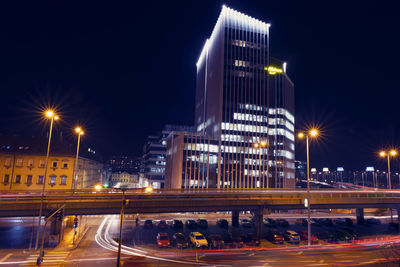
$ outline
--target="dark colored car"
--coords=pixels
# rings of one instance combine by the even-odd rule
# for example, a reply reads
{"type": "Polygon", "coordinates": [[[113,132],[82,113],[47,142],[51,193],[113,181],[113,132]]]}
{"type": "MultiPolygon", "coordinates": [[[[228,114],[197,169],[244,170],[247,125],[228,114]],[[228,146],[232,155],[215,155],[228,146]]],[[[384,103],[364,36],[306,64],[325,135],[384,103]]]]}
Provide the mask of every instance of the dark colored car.
{"type": "Polygon", "coordinates": [[[276,222],[277,225],[280,226],[284,227],[288,227],[289,225],[288,221],[285,219],[277,219],[276,222]]]}
{"type": "Polygon", "coordinates": [[[380,225],[381,223],[382,222],[378,219],[374,218],[369,218],[364,221],[366,223],[364,224],[376,225],[380,225]]]}
{"type": "Polygon", "coordinates": [[[217,225],[222,228],[229,228],[229,224],[227,220],[225,219],[218,219],[217,221],[217,225]]]}
{"type": "MultiPolygon", "coordinates": [[[[305,230],[303,230],[298,232],[301,240],[307,240],[308,242],[308,232],[305,230]]],[[[318,243],[318,238],[313,234],[311,234],[311,243],[314,244],[318,243]]],[[[326,233],[326,239],[330,238],[329,237],[328,233],[327,235],[326,233]]]]}
{"type": "Polygon", "coordinates": [[[248,246],[252,246],[252,247],[261,245],[260,244],[260,239],[253,233],[248,233],[241,236],[243,242],[248,246]]]}
{"type": "Polygon", "coordinates": [[[276,225],[276,223],[274,219],[268,218],[264,218],[263,220],[263,224],[268,227],[275,227],[276,225]]]}
{"type": "Polygon", "coordinates": [[[348,226],[352,226],[353,225],[353,221],[349,218],[338,218],[334,220],[335,224],[340,225],[348,226]]]}
{"type": "Polygon", "coordinates": [[[183,227],[183,222],[180,220],[173,220],[172,227],[175,229],[182,229],[183,227]]]}
{"type": "Polygon", "coordinates": [[[329,232],[323,231],[325,232],[320,232],[316,233],[316,237],[321,240],[328,240],[330,239],[330,235],[329,232]]]}
{"type": "Polygon", "coordinates": [[[159,233],[157,236],[157,244],[159,248],[168,247],[170,247],[170,239],[167,233],[159,233]]]}
{"type": "Polygon", "coordinates": [[[233,247],[234,243],[233,245],[232,235],[229,233],[227,233],[223,235],[222,238],[222,239],[224,242],[225,247],[233,247]]]}
{"type": "Polygon", "coordinates": [[[319,221],[321,225],[328,226],[328,227],[333,226],[333,222],[332,219],[328,218],[323,218],[319,220],[319,221]]]}
{"type": "Polygon", "coordinates": [[[310,224],[316,226],[321,226],[321,222],[317,219],[315,218],[311,218],[310,220],[310,224]]]}
{"type": "Polygon", "coordinates": [[[200,228],[204,229],[208,228],[208,223],[206,219],[198,219],[197,222],[197,226],[200,228]]]}
{"type": "Polygon", "coordinates": [[[253,222],[251,220],[247,219],[242,219],[241,218],[240,223],[243,227],[250,228],[253,226],[253,222]]]}
{"type": "Polygon", "coordinates": [[[171,241],[172,245],[176,247],[181,249],[189,247],[189,243],[187,239],[184,234],[180,233],[175,233],[173,236],[171,241]]]}
{"type": "Polygon", "coordinates": [[[345,231],[341,230],[337,230],[329,234],[330,235],[329,242],[336,242],[351,241],[352,239],[351,235],[345,231]]]}
{"type": "Polygon", "coordinates": [[[220,249],[224,248],[224,241],[221,235],[217,234],[213,234],[215,235],[210,235],[208,238],[208,242],[210,247],[214,249],[220,249]]]}
{"type": "Polygon", "coordinates": [[[302,218],[298,218],[297,220],[296,218],[295,224],[298,225],[307,226],[308,222],[307,223],[307,219],[302,218]]]}
{"type": "Polygon", "coordinates": [[[275,244],[283,244],[284,242],[284,238],[280,232],[274,229],[273,230],[269,230],[266,235],[266,239],[271,242],[275,244]]]}
{"type": "Polygon", "coordinates": [[[168,226],[165,220],[160,220],[157,226],[158,229],[167,229],[168,227],[168,226]]]}
{"type": "Polygon", "coordinates": [[[153,227],[153,223],[152,220],[145,220],[144,227],[145,228],[152,228],[153,227]]]}
{"type": "Polygon", "coordinates": [[[344,227],[340,227],[339,230],[348,233],[348,234],[351,238],[353,240],[359,239],[360,235],[355,231],[353,229],[344,227]]]}
{"type": "Polygon", "coordinates": [[[193,229],[197,227],[197,224],[195,220],[191,219],[187,220],[186,220],[185,224],[187,228],[193,229]]]}
{"type": "Polygon", "coordinates": [[[244,243],[241,236],[240,237],[240,233],[236,232],[233,232],[232,235],[232,240],[236,248],[242,248],[244,244],[244,243]]]}

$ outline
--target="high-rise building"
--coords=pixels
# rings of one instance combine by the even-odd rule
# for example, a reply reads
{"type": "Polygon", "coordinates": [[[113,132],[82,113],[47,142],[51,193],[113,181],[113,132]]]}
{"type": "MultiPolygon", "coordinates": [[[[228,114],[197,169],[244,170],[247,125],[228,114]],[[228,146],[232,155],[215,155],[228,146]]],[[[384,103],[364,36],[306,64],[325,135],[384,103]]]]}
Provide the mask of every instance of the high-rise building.
{"type": "Polygon", "coordinates": [[[197,72],[195,114],[195,128],[199,137],[194,138],[186,134],[184,138],[177,133],[170,135],[167,156],[172,158],[167,161],[167,168],[183,170],[181,177],[176,170],[172,170],[173,176],[169,176],[167,170],[167,179],[181,179],[182,183],[172,182],[167,184],[185,187],[250,188],[286,188],[295,186],[294,144],[294,86],[286,72],[286,63],[269,57],[269,24],[263,22],[224,6],[210,37],[205,43],[197,63],[197,72]],[[209,158],[210,151],[215,145],[217,150],[217,158],[215,162],[209,158]],[[216,168],[209,168],[208,163],[216,164],[216,168]],[[184,166],[177,167],[176,163],[184,166]],[[169,166],[168,162],[175,162],[169,166]]]}

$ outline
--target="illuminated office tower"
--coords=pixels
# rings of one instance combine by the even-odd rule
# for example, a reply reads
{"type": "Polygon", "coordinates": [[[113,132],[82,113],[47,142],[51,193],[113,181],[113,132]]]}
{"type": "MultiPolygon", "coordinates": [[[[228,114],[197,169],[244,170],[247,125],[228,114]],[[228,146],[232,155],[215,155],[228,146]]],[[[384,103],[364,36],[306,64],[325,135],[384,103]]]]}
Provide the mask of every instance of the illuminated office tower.
{"type": "Polygon", "coordinates": [[[184,188],[199,187],[235,188],[289,188],[295,186],[294,146],[294,87],[286,73],[286,64],[269,57],[269,24],[263,22],[224,6],[210,37],[205,43],[197,63],[197,72],[195,114],[195,129],[202,138],[189,138],[188,134],[184,137],[178,138],[178,134],[170,135],[170,146],[167,150],[167,170],[169,157],[176,167],[176,161],[183,165],[168,179],[182,179],[181,183],[174,183],[184,188]],[[215,147],[207,144],[214,143],[217,149],[216,160],[208,158],[210,148],[215,155],[215,147]],[[207,167],[208,162],[214,163],[215,168],[207,167]],[[178,172],[183,177],[177,177],[178,172]],[[190,140],[196,140],[195,144],[190,140]]]}

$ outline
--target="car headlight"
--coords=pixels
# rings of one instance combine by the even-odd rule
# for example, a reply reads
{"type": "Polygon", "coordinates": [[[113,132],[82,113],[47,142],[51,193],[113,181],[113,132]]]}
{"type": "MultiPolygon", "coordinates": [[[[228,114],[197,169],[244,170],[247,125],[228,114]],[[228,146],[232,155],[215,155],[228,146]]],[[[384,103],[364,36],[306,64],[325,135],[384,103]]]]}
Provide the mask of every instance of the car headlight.
{"type": "Polygon", "coordinates": [[[200,243],[198,242],[196,242],[196,246],[199,247],[200,245],[200,243]]]}

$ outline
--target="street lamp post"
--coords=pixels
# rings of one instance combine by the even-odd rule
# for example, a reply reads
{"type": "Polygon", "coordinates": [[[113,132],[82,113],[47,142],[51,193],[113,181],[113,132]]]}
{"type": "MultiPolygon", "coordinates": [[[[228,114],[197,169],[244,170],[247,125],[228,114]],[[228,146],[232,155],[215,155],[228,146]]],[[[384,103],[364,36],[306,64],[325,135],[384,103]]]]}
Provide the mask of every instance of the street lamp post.
{"type": "Polygon", "coordinates": [[[77,188],[78,176],[78,162],[80,142],[80,138],[84,133],[81,127],[77,127],[76,126],[75,131],[78,135],[77,146],[76,155],[74,171],[73,182],[73,186],[74,192],[77,188]]]}
{"type": "MultiPolygon", "coordinates": [[[[262,158],[262,148],[268,147],[267,146],[267,142],[264,140],[259,141],[261,142],[257,142],[253,144],[253,147],[259,149],[259,167],[260,181],[260,185],[261,183],[261,174],[263,169],[262,158]]],[[[266,180],[267,187],[267,191],[269,188],[269,183],[268,174],[268,170],[267,173],[267,182],[266,180]]],[[[263,182],[263,186],[265,186],[265,182],[263,182]]]]}
{"type": "MultiPolygon", "coordinates": [[[[392,189],[391,184],[391,177],[390,162],[390,158],[395,156],[398,154],[397,150],[393,149],[389,150],[391,151],[382,151],[378,154],[382,157],[387,157],[388,171],[388,187],[390,191],[392,189]]],[[[391,207],[390,210],[391,222],[393,222],[393,212],[391,207]]]]}
{"type": "Polygon", "coordinates": [[[307,166],[307,216],[308,242],[308,246],[312,245],[311,244],[311,223],[310,219],[311,214],[310,205],[310,180],[309,173],[310,169],[309,164],[309,137],[313,137],[313,138],[318,136],[318,130],[313,128],[309,130],[307,134],[303,133],[305,132],[300,132],[297,136],[301,139],[305,137],[306,139],[306,146],[307,166]]]}
{"type": "MultiPolygon", "coordinates": [[[[43,180],[43,185],[41,197],[41,201],[39,213],[37,233],[35,243],[35,250],[39,249],[38,248],[40,233],[41,224],[41,220],[43,209],[43,205],[45,189],[47,172],[48,166],[48,161],[50,148],[52,132],[54,120],[58,120],[60,118],[51,110],[47,110],[44,114],[46,118],[50,119],[50,128],[48,140],[47,150],[45,162],[45,170],[43,180]]],[[[45,229],[42,230],[45,231],[45,229]]]]}
{"type": "Polygon", "coordinates": [[[120,216],[120,221],[119,238],[118,250],[117,263],[117,267],[121,266],[120,265],[121,250],[122,242],[123,226],[124,208],[126,200],[125,199],[125,193],[126,189],[121,189],[123,194],[122,197],[121,207],[120,216]]]}

